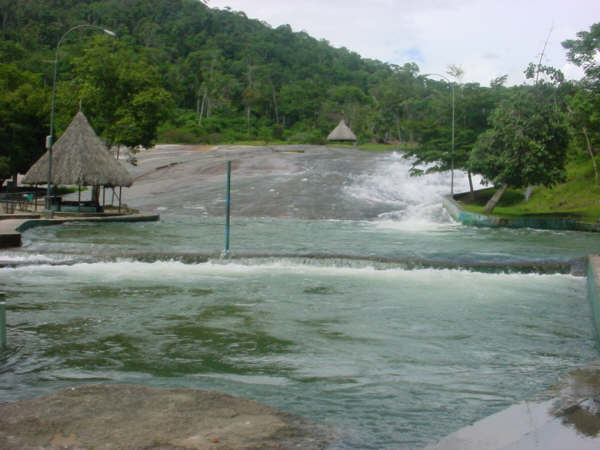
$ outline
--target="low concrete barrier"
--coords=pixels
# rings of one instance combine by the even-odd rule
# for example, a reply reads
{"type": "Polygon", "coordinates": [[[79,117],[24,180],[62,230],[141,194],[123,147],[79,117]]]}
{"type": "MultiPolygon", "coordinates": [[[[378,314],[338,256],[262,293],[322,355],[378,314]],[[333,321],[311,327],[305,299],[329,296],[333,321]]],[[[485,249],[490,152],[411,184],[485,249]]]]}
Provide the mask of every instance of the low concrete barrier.
{"type": "Polygon", "coordinates": [[[596,337],[600,344],[600,255],[589,255],[588,258],[587,271],[588,299],[590,303],[592,312],[592,319],[596,333],[596,337]]]}
{"type": "Polygon", "coordinates": [[[0,248],[5,248],[18,247],[22,245],[21,233],[31,228],[42,226],[58,225],[70,222],[141,222],[156,221],[160,220],[160,216],[155,214],[134,214],[132,215],[112,215],[89,217],[91,216],[77,217],[64,217],[48,219],[35,218],[23,219],[10,219],[0,220],[0,248]]]}
{"type": "Polygon", "coordinates": [[[443,197],[442,202],[444,207],[453,219],[469,226],[486,227],[530,228],[552,230],[565,230],[595,232],[600,232],[600,224],[581,222],[572,217],[564,217],[530,216],[514,218],[504,218],[469,212],[463,209],[459,204],[452,196],[448,195],[443,197]]]}
{"type": "Polygon", "coordinates": [[[4,233],[0,234],[0,248],[5,248],[18,247],[22,245],[21,234],[17,232],[12,233],[4,233]]]}

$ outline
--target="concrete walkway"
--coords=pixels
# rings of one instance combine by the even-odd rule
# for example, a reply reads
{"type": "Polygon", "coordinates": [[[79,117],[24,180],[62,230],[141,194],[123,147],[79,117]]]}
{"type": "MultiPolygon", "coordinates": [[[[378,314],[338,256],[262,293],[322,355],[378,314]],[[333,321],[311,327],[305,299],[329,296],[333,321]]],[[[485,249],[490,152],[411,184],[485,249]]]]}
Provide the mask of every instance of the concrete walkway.
{"type": "Polygon", "coordinates": [[[19,215],[14,218],[7,218],[11,215],[5,215],[0,218],[0,249],[18,247],[22,245],[21,232],[34,227],[41,226],[59,225],[69,222],[141,222],[156,221],[160,220],[160,216],[156,214],[130,214],[128,215],[78,216],[66,216],[50,218],[42,218],[38,215],[19,215]]]}

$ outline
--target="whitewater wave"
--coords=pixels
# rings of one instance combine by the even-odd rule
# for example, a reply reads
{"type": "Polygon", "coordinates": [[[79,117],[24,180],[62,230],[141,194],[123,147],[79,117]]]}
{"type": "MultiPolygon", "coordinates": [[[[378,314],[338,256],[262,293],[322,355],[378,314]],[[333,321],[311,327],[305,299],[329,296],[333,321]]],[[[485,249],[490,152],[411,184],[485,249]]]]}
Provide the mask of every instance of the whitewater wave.
{"type": "Polygon", "coordinates": [[[77,263],[69,265],[34,265],[0,269],[7,278],[39,280],[44,279],[44,284],[61,285],[66,279],[84,282],[105,283],[151,282],[188,283],[204,279],[233,279],[237,280],[241,277],[279,277],[300,276],[321,278],[340,277],[351,279],[394,280],[399,281],[409,279],[425,284],[430,283],[432,279],[446,279],[450,280],[467,279],[469,283],[485,283],[498,278],[515,280],[536,278],[573,277],[563,274],[517,273],[493,273],[477,272],[462,268],[406,268],[400,264],[378,263],[371,261],[349,260],[317,260],[309,258],[271,258],[270,260],[250,259],[238,261],[230,261],[214,260],[198,264],[187,264],[175,260],[150,262],[128,261],[84,263],[77,263]]]}
{"type": "MultiPolygon", "coordinates": [[[[441,172],[418,176],[410,176],[412,161],[405,158],[400,153],[393,153],[379,161],[371,172],[356,177],[346,189],[346,193],[357,200],[369,203],[385,203],[391,205],[391,210],[379,215],[380,226],[384,228],[394,228],[404,231],[418,231],[435,229],[441,226],[457,226],[441,205],[441,200],[444,195],[450,194],[451,184],[451,172],[441,172]]],[[[468,181],[467,174],[461,171],[455,171],[454,190],[459,192],[468,190],[468,181]]],[[[480,179],[476,178],[474,182],[476,187],[480,188],[480,179]]]]}

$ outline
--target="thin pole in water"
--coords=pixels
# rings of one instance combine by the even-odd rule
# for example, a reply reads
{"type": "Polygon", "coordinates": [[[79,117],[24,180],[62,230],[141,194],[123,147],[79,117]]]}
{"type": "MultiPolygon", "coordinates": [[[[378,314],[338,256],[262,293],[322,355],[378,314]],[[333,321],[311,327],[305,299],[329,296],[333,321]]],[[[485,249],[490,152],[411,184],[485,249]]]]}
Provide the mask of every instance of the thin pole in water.
{"type": "Polygon", "coordinates": [[[227,161],[227,170],[226,193],[226,210],[225,241],[225,247],[221,257],[228,257],[230,250],[230,212],[231,200],[230,196],[231,178],[231,161],[227,161]]]}
{"type": "Polygon", "coordinates": [[[4,351],[7,347],[6,332],[6,301],[0,301],[0,348],[4,351]]]}

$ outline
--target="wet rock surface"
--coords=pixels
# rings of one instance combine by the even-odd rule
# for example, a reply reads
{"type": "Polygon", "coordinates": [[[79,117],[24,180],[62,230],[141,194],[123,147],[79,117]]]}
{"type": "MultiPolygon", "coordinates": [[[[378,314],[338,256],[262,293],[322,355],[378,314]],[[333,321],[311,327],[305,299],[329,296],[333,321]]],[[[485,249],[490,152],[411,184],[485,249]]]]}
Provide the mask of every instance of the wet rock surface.
{"type": "Polygon", "coordinates": [[[600,448],[600,362],[575,370],[550,390],[556,393],[557,397],[554,402],[550,413],[561,420],[564,425],[572,427],[580,434],[597,439],[598,448],[600,448]]]}
{"type": "Polygon", "coordinates": [[[381,161],[381,155],[360,150],[302,145],[250,147],[238,146],[220,146],[209,150],[183,145],[161,145],[138,154],[138,166],[130,169],[135,180],[133,186],[124,194],[127,204],[144,211],[157,211],[161,213],[221,216],[225,205],[225,182],[227,161],[232,161],[231,192],[233,217],[267,217],[301,219],[369,219],[398,206],[395,198],[383,202],[370,199],[358,199],[348,193],[349,186],[362,176],[373,171],[381,161]]]}
{"type": "Polygon", "coordinates": [[[12,403],[0,404],[0,449],[134,449],[286,449],[291,448],[318,449],[327,447],[327,439],[323,437],[323,431],[297,417],[283,413],[259,403],[218,392],[186,389],[159,389],[129,385],[83,385],[62,390],[48,396],[12,403]]]}
{"type": "Polygon", "coordinates": [[[536,402],[523,402],[468,426],[444,438],[437,444],[426,448],[432,450],[530,450],[534,449],[553,450],[575,449],[580,450],[595,450],[600,448],[600,363],[595,363],[583,368],[578,369],[570,373],[548,391],[553,399],[536,402]]]}

